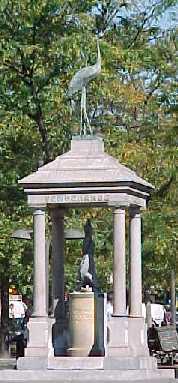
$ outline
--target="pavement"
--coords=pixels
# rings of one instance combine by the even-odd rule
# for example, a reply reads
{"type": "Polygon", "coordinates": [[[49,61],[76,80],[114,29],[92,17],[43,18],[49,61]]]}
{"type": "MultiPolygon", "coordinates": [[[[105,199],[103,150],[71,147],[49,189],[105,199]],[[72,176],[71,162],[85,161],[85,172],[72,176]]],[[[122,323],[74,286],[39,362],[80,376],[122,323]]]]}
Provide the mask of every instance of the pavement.
{"type": "MultiPolygon", "coordinates": [[[[7,380],[5,381],[0,379],[0,382],[7,383],[27,383],[32,383],[36,382],[41,383],[47,382],[48,383],[58,383],[56,382],[63,383],[69,383],[69,382],[69,380],[43,380],[28,380],[28,378],[25,380],[7,380]]],[[[173,379],[171,380],[163,379],[157,379],[155,380],[151,379],[153,380],[132,380],[133,383],[173,383],[177,382],[173,379]]],[[[128,380],[117,380],[113,380],[109,382],[116,383],[128,383],[128,380]]],[[[101,379],[103,380],[97,380],[97,383],[108,383],[109,381],[110,380],[105,380],[101,379]]],[[[75,383],[80,383],[82,382],[76,379],[71,381],[70,382],[75,383]]],[[[81,383],[91,383],[91,380],[85,380],[81,383]]],[[[130,380],[129,382],[131,382],[130,380]]]]}
{"type": "MultiPolygon", "coordinates": [[[[88,371],[76,370],[69,371],[63,370],[58,371],[52,370],[47,370],[25,371],[15,369],[16,364],[16,360],[11,358],[12,359],[0,359],[0,383],[36,383],[34,382],[43,383],[96,383],[126,383],[130,382],[135,383],[176,383],[177,380],[164,377],[160,378],[158,375],[157,379],[147,377],[138,379],[135,373],[131,373],[129,379],[124,377],[121,371],[110,371],[105,372],[96,370],[96,373],[88,371]]],[[[176,379],[178,379],[178,369],[175,368],[176,375],[176,379]]]]}
{"type": "MultiPolygon", "coordinates": [[[[175,380],[168,380],[170,381],[164,380],[165,381],[161,380],[150,380],[147,382],[152,383],[175,383],[175,380]]],[[[25,381],[16,381],[16,383],[26,383],[26,382],[30,383],[34,383],[34,381],[24,380],[25,381]]],[[[136,380],[138,381],[134,381],[134,383],[145,383],[145,381],[144,380],[140,381],[136,380]]],[[[125,381],[120,381],[120,383],[128,383],[128,380],[123,380],[125,381]]],[[[44,383],[44,380],[38,380],[38,383],[44,383]]],[[[98,382],[103,383],[108,383],[108,379],[107,381],[102,381],[104,380],[98,382]]],[[[80,382],[76,380],[74,381],[73,379],[72,383],[78,383],[80,382]]],[[[9,380],[5,382],[8,383],[14,383],[14,381],[9,381],[9,380]]],[[[90,380],[86,381],[82,383],[91,383],[91,381],[90,380]]],[[[46,381],[49,383],[53,383],[54,381],[55,380],[46,381]]],[[[118,381],[112,381],[112,383],[118,383],[118,381]]],[[[63,379],[63,383],[68,383],[68,381],[64,381],[63,379]]],[[[58,382],[56,381],[55,381],[56,383],[58,382]]],[[[3,380],[2,382],[4,383],[3,380]]]]}
{"type": "Polygon", "coordinates": [[[61,373],[63,371],[57,372],[50,371],[44,376],[43,372],[40,374],[35,374],[32,376],[30,371],[23,372],[23,376],[17,372],[20,372],[16,370],[13,371],[13,378],[11,373],[10,375],[8,370],[1,371],[0,372],[0,383],[36,383],[34,382],[43,383],[90,383],[94,382],[99,383],[126,383],[130,382],[135,383],[176,383],[175,379],[166,378],[166,379],[162,378],[152,379],[147,378],[141,379],[135,379],[133,375],[131,378],[120,378],[118,370],[116,375],[114,377],[112,373],[111,376],[103,374],[99,377],[96,371],[96,378],[92,379],[90,375],[86,371],[86,374],[81,377],[80,371],[75,371],[73,375],[69,373],[69,375],[61,373]]]}

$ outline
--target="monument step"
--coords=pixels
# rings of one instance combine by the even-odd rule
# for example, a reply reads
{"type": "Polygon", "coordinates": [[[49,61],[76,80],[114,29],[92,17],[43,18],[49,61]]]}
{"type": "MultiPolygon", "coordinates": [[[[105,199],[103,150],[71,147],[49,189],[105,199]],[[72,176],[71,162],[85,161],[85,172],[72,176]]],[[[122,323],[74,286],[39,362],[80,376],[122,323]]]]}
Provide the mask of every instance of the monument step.
{"type": "Polygon", "coordinates": [[[31,370],[27,371],[17,370],[2,370],[0,373],[0,382],[14,382],[18,383],[23,382],[32,382],[36,381],[41,382],[63,382],[88,383],[95,382],[99,383],[108,382],[126,382],[130,381],[147,382],[155,382],[170,383],[174,382],[174,370],[160,370],[155,370],[116,370],[68,370],[57,370],[59,371],[51,370],[31,370]]]}
{"type": "Polygon", "coordinates": [[[127,357],[123,358],[115,357],[110,358],[104,357],[65,357],[54,357],[48,359],[48,369],[73,369],[73,370],[77,369],[82,370],[95,369],[118,370],[131,369],[135,370],[140,369],[157,369],[157,363],[155,358],[147,357],[127,357]]]}
{"type": "Polygon", "coordinates": [[[23,358],[19,358],[17,364],[18,370],[29,370],[34,369],[38,370],[42,369],[61,370],[116,370],[140,370],[144,369],[149,370],[155,370],[157,367],[157,363],[155,358],[149,357],[87,357],[49,357],[48,359],[44,357],[27,357],[23,358]]]}

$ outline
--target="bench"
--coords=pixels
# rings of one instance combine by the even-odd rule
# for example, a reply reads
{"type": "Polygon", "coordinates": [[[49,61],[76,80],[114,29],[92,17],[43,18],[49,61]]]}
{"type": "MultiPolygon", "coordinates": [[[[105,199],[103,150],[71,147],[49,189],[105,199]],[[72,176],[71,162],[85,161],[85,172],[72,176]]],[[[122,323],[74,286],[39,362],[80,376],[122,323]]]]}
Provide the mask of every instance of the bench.
{"type": "Polygon", "coordinates": [[[178,336],[175,325],[171,325],[169,326],[157,327],[153,327],[148,329],[148,344],[149,350],[151,355],[155,356],[160,360],[161,364],[166,363],[168,363],[172,365],[175,363],[176,359],[176,354],[178,351],[178,336]]]}

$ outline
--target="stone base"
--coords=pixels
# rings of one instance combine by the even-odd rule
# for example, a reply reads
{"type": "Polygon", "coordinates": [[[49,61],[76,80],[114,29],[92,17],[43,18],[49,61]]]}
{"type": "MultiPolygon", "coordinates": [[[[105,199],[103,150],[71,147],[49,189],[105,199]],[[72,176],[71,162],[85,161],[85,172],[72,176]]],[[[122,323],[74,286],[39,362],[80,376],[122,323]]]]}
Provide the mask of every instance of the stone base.
{"type": "Polygon", "coordinates": [[[1,371],[0,378],[0,382],[7,382],[12,381],[18,382],[22,381],[29,382],[35,381],[46,382],[62,382],[60,383],[69,382],[94,382],[101,383],[106,382],[110,383],[123,382],[138,381],[141,383],[145,383],[145,381],[151,382],[168,383],[168,382],[173,383],[175,379],[174,378],[174,370],[157,370],[148,370],[144,369],[140,370],[115,370],[89,369],[83,370],[75,369],[71,370],[67,369],[60,370],[44,370],[38,371],[33,369],[30,371],[23,371],[7,370],[1,371]]]}
{"type": "Polygon", "coordinates": [[[17,363],[17,370],[47,370],[48,368],[48,360],[47,356],[45,357],[39,356],[41,357],[35,356],[36,357],[25,356],[27,357],[22,357],[18,358],[17,363]]]}
{"type": "Polygon", "coordinates": [[[97,370],[101,369],[102,370],[144,370],[157,371],[157,362],[155,358],[151,357],[104,357],[47,357],[25,357],[23,358],[19,358],[17,362],[17,369],[47,369],[62,370],[66,369],[80,370],[86,370],[90,369],[97,370]]]}
{"type": "Polygon", "coordinates": [[[87,369],[100,370],[98,369],[105,370],[157,370],[157,363],[155,358],[151,357],[142,357],[138,358],[126,357],[119,358],[99,357],[56,357],[48,359],[48,369],[55,369],[60,370],[67,369],[72,370],[70,369],[77,370],[89,370],[87,369]]]}
{"type": "Polygon", "coordinates": [[[103,361],[103,368],[106,370],[157,370],[157,362],[155,358],[151,357],[105,357],[103,361]]]}
{"type": "MultiPolygon", "coordinates": [[[[96,381],[101,383],[106,382],[123,382],[138,381],[142,383],[146,381],[158,383],[163,383],[174,382],[174,370],[168,369],[160,370],[156,368],[145,368],[141,368],[137,369],[133,368],[128,369],[127,364],[128,358],[125,359],[125,368],[121,369],[118,368],[119,364],[117,359],[117,366],[111,365],[115,368],[109,368],[103,369],[103,358],[54,358],[53,361],[48,360],[48,365],[46,368],[44,363],[39,362],[41,358],[27,358],[26,365],[17,371],[7,370],[1,371],[0,378],[0,382],[11,381],[19,382],[22,381],[31,382],[32,380],[44,382],[49,380],[53,382],[83,382],[92,382],[96,381]]],[[[129,367],[134,367],[130,359],[129,363],[129,367]]],[[[135,367],[138,367],[136,362],[135,367]]],[[[21,360],[26,358],[20,358],[21,360]]]]}
{"type": "Polygon", "coordinates": [[[146,331],[147,331],[145,323],[144,318],[140,317],[126,317],[112,316],[110,321],[108,323],[108,348],[107,346],[108,351],[107,353],[108,357],[123,357],[127,356],[134,357],[149,357],[149,352],[147,342],[147,335],[146,331]]]}
{"type": "Polygon", "coordinates": [[[125,317],[112,316],[109,322],[108,323],[108,333],[107,338],[108,342],[107,349],[107,353],[108,357],[123,356],[129,356],[130,353],[128,341],[128,319],[129,318],[125,317]]]}
{"type": "Polygon", "coordinates": [[[31,317],[28,324],[29,334],[29,341],[26,349],[25,350],[25,357],[39,357],[39,356],[43,357],[48,355],[48,343],[49,325],[48,318],[46,317],[31,317]]]}
{"type": "Polygon", "coordinates": [[[141,383],[147,381],[157,383],[155,381],[169,383],[174,382],[175,374],[173,369],[165,369],[161,370],[156,367],[156,361],[153,357],[143,358],[136,358],[126,357],[119,358],[97,357],[55,357],[51,358],[35,357],[18,358],[17,369],[20,371],[1,371],[0,382],[11,381],[15,380],[16,382],[22,380],[29,381],[33,380],[48,381],[54,381],[58,382],[71,381],[82,382],[86,381],[95,382],[93,381],[102,382],[118,382],[120,381],[125,382],[139,380],[141,383]],[[28,369],[28,374],[24,371],[28,369]]]}
{"type": "Polygon", "coordinates": [[[59,357],[61,358],[56,357],[48,359],[48,367],[49,369],[60,370],[96,370],[103,369],[103,357],[59,357]]]}
{"type": "Polygon", "coordinates": [[[129,344],[129,348],[131,351],[131,355],[134,356],[149,356],[149,352],[147,342],[147,327],[145,323],[145,321],[143,317],[128,317],[128,326],[129,344]]]}

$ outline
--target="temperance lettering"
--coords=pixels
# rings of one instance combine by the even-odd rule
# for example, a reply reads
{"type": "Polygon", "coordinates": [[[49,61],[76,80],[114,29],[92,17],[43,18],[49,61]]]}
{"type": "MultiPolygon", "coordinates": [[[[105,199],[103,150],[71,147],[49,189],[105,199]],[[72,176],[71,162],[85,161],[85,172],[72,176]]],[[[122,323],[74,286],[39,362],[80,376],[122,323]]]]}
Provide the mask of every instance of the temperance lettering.
{"type": "Polygon", "coordinates": [[[47,196],[46,201],[46,203],[82,203],[103,202],[107,202],[109,198],[109,195],[107,194],[61,194],[59,195],[55,195],[47,196]]]}

